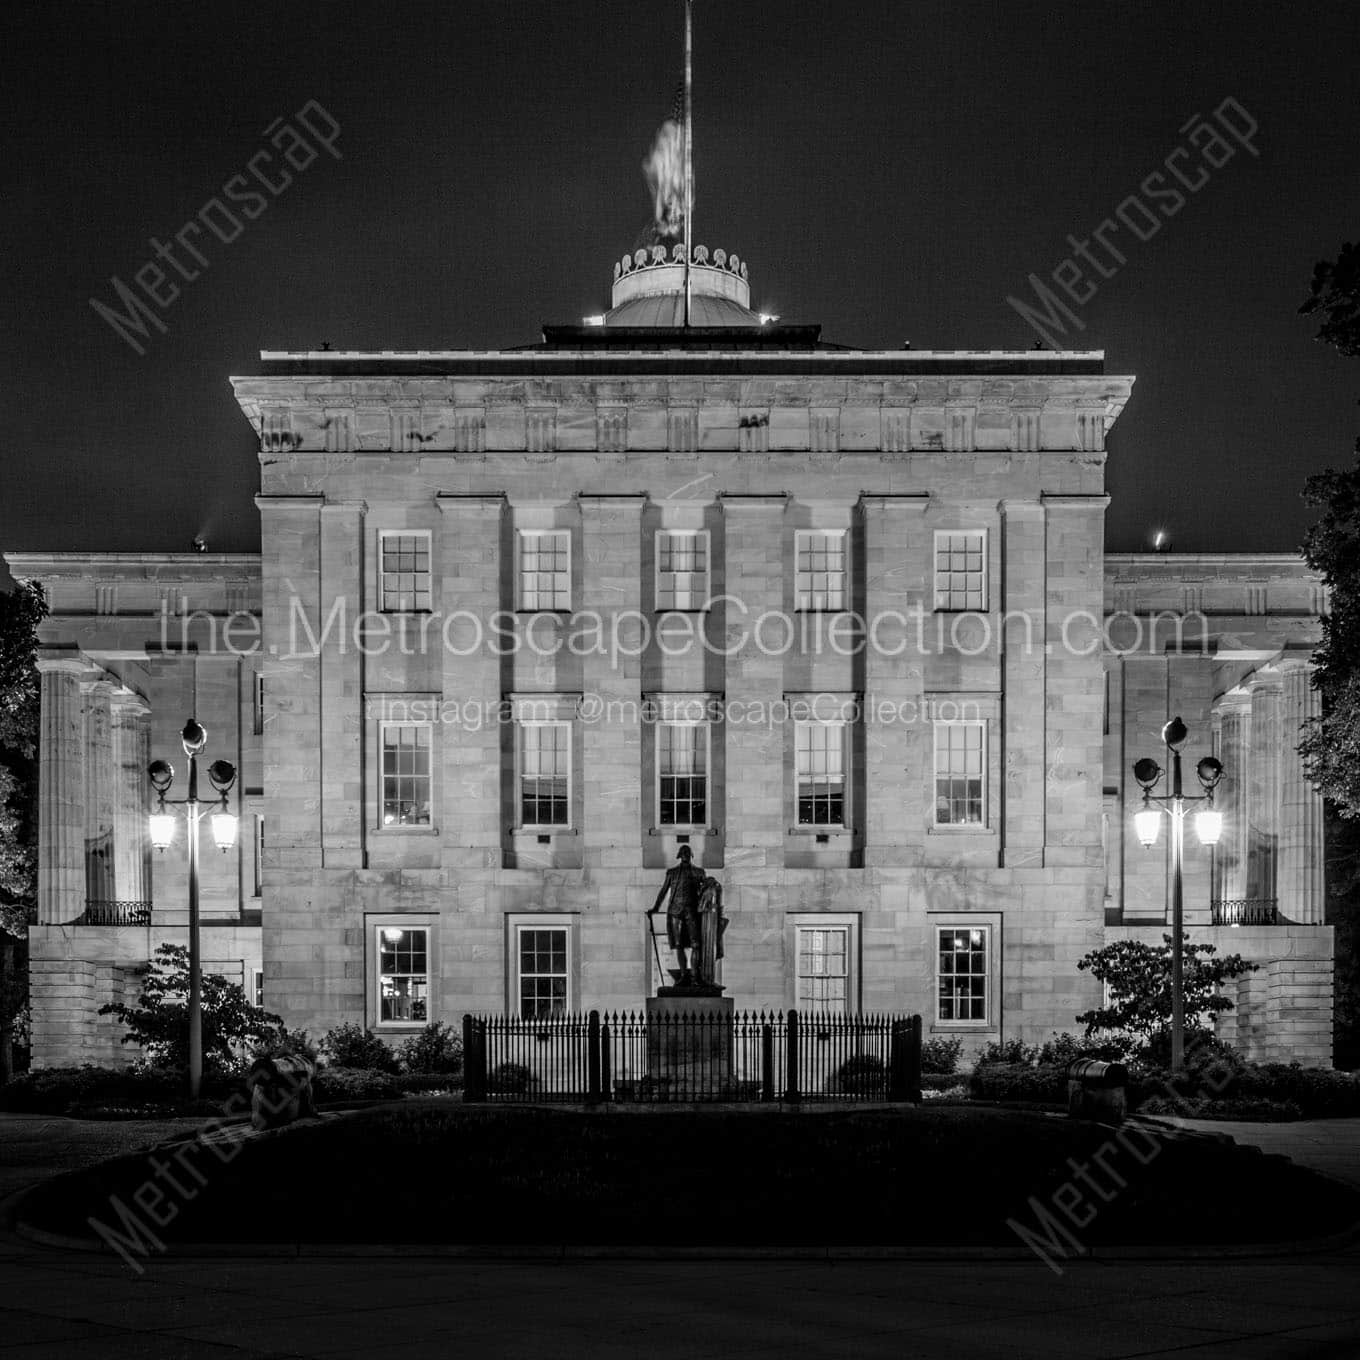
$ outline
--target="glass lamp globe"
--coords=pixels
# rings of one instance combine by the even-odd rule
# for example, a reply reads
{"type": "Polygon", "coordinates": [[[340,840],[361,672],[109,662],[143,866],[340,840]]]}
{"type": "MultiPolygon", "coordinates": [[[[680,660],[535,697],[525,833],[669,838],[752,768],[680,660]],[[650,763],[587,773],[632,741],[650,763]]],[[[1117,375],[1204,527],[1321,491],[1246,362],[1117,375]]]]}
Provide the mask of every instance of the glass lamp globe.
{"type": "Polygon", "coordinates": [[[1209,808],[1198,811],[1195,818],[1196,833],[1201,844],[1207,847],[1213,847],[1219,842],[1222,832],[1223,814],[1219,811],[1209,808]]]}
{"type": "Polygon", "coordinates": [[[176,818],[174,814],[161,811],[149,815],[149,828],[152,845],[157,851],[163,851],[173,843],[175,830],[176,818]]]}
{"type": "Polygon", "coordinates": [[[1155,845],[1158,837],[1161,818],[1160,810],[1153,808],[1143,808],[1134,815],[1135,828],[1139,841],[1144,848],[1149,848],[1155,845]]]}
{"type": "Polygon", "coordinates": [[[211,815],[212,832],[216,844],[224,853],[235,847],[238,831],[238,819],[232,812],[220,811],[211,815]]]}

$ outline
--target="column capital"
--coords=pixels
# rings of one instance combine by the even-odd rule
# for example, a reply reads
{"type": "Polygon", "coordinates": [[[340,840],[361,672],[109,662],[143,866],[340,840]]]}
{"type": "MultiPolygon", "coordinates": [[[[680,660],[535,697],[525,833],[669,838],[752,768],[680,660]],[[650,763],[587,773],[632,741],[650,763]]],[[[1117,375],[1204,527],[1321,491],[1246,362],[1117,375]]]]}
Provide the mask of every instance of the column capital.
{"type": "Polygon", "coordinates": [[[148,715],[151,711],[150,705],[145,698],[133,690],[122,688],[114,691],[110,698],[115,717],[133,717],[138,718],[148,715]]]}
{"type": "Polygon", "coordinates": [[[36,667],[40,674],[68,674],[80,678],[88,676],[94,664],[79,651],[75,649],[38,647],[35,656],[36,667]]]}
{"type": "Polygon", "coordinates": [[[881,511],[891,509],[913,510],[919,513],[928,510],[932,498],[929,493],[913,493],[889,494],[861,492],[858,503],[864,508],[881,511]]]}
{"type": "Polygon", "coordinates": [[[1004,517],[1008,518],[1026,516],[1037,518],[1043,517],[1046,506],[1046,500],[1007,497],[1000,500],[997,504],[997,510],[1004,517]]]}
{"type": "Polygon", "coordinates": [[[783,492],[771,494],[720,493],[717,499],[725,514],[734,511],[784,511],[788,502],[788,494],[783,492]]]}
{"type": "Polygon", "coordinates": [[[1041,501],[1044,508],[1050,510],[1098,510],[1103,512],[1110,502],[1110,496],[1106,494],[1059,494],[1046,492],[1041,494],[1041,501]]]}
{"type": "Polygon", "coordinates": [[[444,513],[456,512],[471,513],[479,513],[489,510],[502,511],[508,502],[505,493],[460,495],[439,493],[433,498],[437,509],[444,513]]]}
{"type": "Polygon", "coordinates": [[[318,513],[326,501],[324,495],[268,495],[261,493],[254,497],[256,506],[262,512],[268,510],[318,513]]]}
{"type": "Polygon", "coordinates": [[[362,500],[333,500],[327,499],[320,507],[322,514],[342,512],[356,513],[362,515],[366,513],[368,508],[366,501],[362,500]]]}

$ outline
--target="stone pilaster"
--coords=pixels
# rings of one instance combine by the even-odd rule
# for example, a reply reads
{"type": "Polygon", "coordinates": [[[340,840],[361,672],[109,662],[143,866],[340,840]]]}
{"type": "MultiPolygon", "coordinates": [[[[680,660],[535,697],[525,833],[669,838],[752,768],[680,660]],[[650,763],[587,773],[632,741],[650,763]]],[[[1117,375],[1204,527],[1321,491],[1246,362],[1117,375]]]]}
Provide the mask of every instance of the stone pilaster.
{"type": "Polygon", "coordinates": [[[1042,864],[1045,835],[1045,651],[1045,521],[1043,504],[1035,501],[1006,500],[1001,503],[1002,613],[1003,624],[1001,749],[1002,771],[1002,864],[1007,867],[1042,864]]]}
{"type": "Polygon", "coordinates": [[[1279,909],[1289,920],[1319,925],[1325,918],[1323,800],[1306,776],[1298,748],[1305,724],[1320,713],[1319,696],[1312,684],[1311,668],[1302,660],[1290,661],[1282,666],[1281,761],[1278,884],[1279,909]]]}
{"type": "MultiPolygon", "coordinates": [[[[756,620],[767,611],[781,611],[785,608],[783,527],[786,502],[784,495],[723,496],[727,600],[719,606],[725,611],[723,648],[733,653],[727,658],[725,688],[729,704],[770,705],[780,700],[783,690],[783,658],[759,646],[754,636],[756,620]]],[[[779,725],[755,723],[727,724],[726,865],[732,868],[781,868],[786,830],[793,817],[787,804],[785,746],[788,735],[779,725]]]]}
{"type": "Polygon", "coordinates": [[[864,650],[865,734],[865,799],[864,842],[866,864],[878,866],[909,864],[918,853],[919,835],[925,821],[920,773],[930,755],[930,725],[922,721],[908,721],[904,715],[923,712],[923,658],[917,655],[912,621],[924,607],[930,548],[922,544],[924,512],[930,502],[926,495],[866,495],[861,498],[865,570],[864,616],[871,631],[864,650]]]}
{"type": "Polygon", "coordinates": [[[86,826],[85,831],[86,899],[108,900],[114,897],[114,846],[113,825],[115,794],[111,701],[114,686],[106,680],[93,680],[83,684],[86,781],[86,826]]]}
{"type": "MultiPolygon", "coordinates": [[[[502,697],[501,660],[491,648],[490,622],[501,604],[505,498],[500,496],[440,496],[435,501],[443,516],[434,558],[440,583],[442,694],[445,703],[495,715],[502,697]]],[[[514,819],[504,811],[502,726],[489,718],[481,723],[442,724],[436,749],[442,765],[440,818],[443,864],[450,869],[495,869],[501,865],[503,826],[514,819]]]]}
{"type": "MultiPolygon", "coordinates": [[[[328,868],[358,868],[363,866],[364,804],[363,769],[363,653],[345,629],[336,628],[325,637],[319,656],[320,808],[322,865],[328,868]]],[[[319,572],[318,589],[322,619],[329,618],[339,605],[342,617],[352,621],[363,613],[364,502],[326,503],[320,514],[319,572]]]]}
{"type": "Polygon", "coordinates": [[[149,806],[147,768],[147,705],[136,695],[124,692],[115,695],[112,704],[113,736],[113,766],[115,785],[113,816],[114,865],[113,870],[114,896],[119,900],[148,901],[150,896],[147,863],[150,851],[147,817],[149,806]]]}
{"type": "Polygon", "coordinates": [[[1251,684],[1251,753],[1249,769],[1249,791],[1248,898],[1276,899],[1280,800],[1282,686],[1279,671],[1264,670],[1257,673],[1251,684]]]}
{"type": "Polygon", "coordinates": [[[38,916],[41,924],[57,924],[75,920],[83,913],[85,898],[85,836],[86,832],[85,749],[81,676],[89,668],[77,658],[49,658],[39,655],[40,684],[39,807],[38,916]]]}
{"type": "Polygon", "coordinates": [[[583,853],[585,868],[641,868],[641,741],[652,734],[632,717],[640,713],[642,656],[641,573],[642,495],[579,495],[582,529],[582,600],[600,613],[602,633],[619,644],[588,651],[583,659],[582,688],[599,716],[583,725],[583,853]]]}
{"type": "Polygon", "coordinates": [[[1216,854],[1216,896],[1224,901],[1248,897],[1249,829],[1248,796],[1251,754],[1251,706],[1249,696],[1243,692],[1225,696],[1217,706],[1221,721],[1220,756],[1225,771],[1215,795],[1215,805],[1223,814],[1223,832],[1216,854]]]}

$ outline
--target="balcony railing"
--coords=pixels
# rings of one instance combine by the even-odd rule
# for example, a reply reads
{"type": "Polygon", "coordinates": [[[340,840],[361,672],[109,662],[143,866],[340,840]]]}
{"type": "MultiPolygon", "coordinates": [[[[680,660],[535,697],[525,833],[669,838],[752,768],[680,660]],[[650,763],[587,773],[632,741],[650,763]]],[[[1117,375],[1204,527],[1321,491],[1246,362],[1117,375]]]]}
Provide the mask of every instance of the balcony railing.
{"type": "Polygon", "coordinates": [[[152,905],[150,901],[87,899],[85,912],[75,924],[98,926],[148,926],[151,921],[152,905]]]}
{"type": "Polygon", "coordinates": [[[1273,925],[1281,923],[1276,900],[1272,898],[1217,899],[1211,902],[1212,925],[1240,926],[1273,925]]]}

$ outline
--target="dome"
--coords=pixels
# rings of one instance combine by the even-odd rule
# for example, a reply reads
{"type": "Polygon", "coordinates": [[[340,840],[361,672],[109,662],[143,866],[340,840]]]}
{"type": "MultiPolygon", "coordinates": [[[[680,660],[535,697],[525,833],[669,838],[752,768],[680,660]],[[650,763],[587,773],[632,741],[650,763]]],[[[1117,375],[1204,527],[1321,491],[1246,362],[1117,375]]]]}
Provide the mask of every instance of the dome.
{"type": "MultiPolygon", "coordinates": [[[[683,244],[675,244],[669,252],[663,244],[640,249],[615,264],[610,310],[604,316],[606,326],[649,327],[684,327],[685,268],[683,244]]],[[[695,246],[690,271],[690,325],[697,327],[759,327],[761,318],[749,308],[750,294],[745,261],[720,249],[710,252],[706,246],[695,246]]]]}

